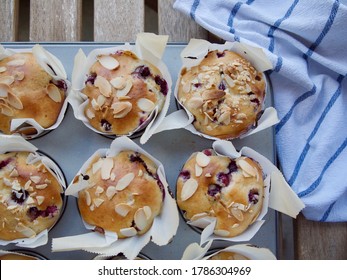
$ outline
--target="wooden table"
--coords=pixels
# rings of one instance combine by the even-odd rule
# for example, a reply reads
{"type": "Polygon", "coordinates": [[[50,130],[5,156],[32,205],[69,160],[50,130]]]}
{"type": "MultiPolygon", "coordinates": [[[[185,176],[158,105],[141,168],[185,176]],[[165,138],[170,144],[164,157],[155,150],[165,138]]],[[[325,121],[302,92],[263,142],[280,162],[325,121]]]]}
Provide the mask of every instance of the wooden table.
{"type": "MultiPolygon", "coordinates": [[[[190,19],[183,16],[172,8],[173,0],[164,1],[142,0],[89,0],[34,0],[28,1],[24,0],[0,0],[0,42],[19,41],[58,41],[62,42],[83,41],[90,40],[99,42],[108,41],[134,41],[136,34],[145,31],[152,31],[156,33],[170,35],[170,42],[188,42],[190,38],[201,38],[219,42],[221,41],[197,25],[190,19]]],[[[347,259],[347,223],[324,223],[308,221],[301,214],[293,223],[293,240],[285,240],[280,258],[288,258],[285,246],[294,246],[294,258],[302,260],[309,259],[347,259]]]]}

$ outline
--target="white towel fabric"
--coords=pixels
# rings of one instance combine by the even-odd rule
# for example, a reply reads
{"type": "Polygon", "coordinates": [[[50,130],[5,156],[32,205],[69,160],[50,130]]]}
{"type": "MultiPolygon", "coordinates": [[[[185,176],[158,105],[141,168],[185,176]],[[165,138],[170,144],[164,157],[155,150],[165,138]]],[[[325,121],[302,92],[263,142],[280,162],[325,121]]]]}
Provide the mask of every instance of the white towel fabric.
{"type": "Polygon", "coordinates": [[[347,113],[347,85],[345,77],[347,73],[347,10],[346,1],[320,0],[280,0],[276,1],[256,0],[239,1],[229,0],[176,0],[174,8],[186,14],[207,30],[228,41],[238,41],[262,47],[274,65],[270,75],[273,87],[275,107],[278,111],[281,121],[275,128],[277,149],[280,164],[288,182],[306,205],[303,213],[307,219],[322,221],[347,221],[347,113]]]}

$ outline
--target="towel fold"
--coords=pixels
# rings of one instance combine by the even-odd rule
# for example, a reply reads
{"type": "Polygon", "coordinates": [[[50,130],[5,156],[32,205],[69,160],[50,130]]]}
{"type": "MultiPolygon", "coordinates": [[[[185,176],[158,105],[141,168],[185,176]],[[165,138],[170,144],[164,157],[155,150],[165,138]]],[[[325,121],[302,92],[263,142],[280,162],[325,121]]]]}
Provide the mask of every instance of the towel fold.
{"type": "Polygon", "coordinates": [[[173,7],[189,16],[208,31],[228,41],[239,41],[263,48],[273,65],[273,69],[269,74],[273,86],[274,104],[281,120],[275,128],[275,136],[279,162],[287,181],[306,205],[303,213],[307,219],[319,221],[347,221],[347,180],[345,176],[347,164],[347,113],[347,84],[345,79],[347,72],[347,1],[317,0],[288,0],[274,1],[252,0],[243,1],[225,0],[176,0],[173,7]]]}

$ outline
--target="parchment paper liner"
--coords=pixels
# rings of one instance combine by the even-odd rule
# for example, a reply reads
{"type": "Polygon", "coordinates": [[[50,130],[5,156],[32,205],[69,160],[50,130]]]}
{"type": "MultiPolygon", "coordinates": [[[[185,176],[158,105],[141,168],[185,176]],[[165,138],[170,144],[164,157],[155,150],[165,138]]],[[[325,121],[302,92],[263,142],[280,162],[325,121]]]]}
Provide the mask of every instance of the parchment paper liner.
{"type": "Polygon", "coordinates": [[[128,50],[136,54],[139,59],[149,62],[159,69],[163,77],[167,81],[168,90],[163,107],[160,112],[158,106],[153,110],[148,119],[150,120],[125,136],[131,136],[144,129],[144,131],[140,139],[140,143],[142,144],[146,143],[163,120],[168,110],[171,96],[172,80],[169,72],[166,66],[161,59],[166,47],[168,36],[162,35],[156,35],[152,33],[139,33],[134,46],[128,43],[110,48],[101,48],[95,49],[86,56],[81,49],[78,52],[75,57],[74,66],[72,76],[72,92],[68,99],[73,109],[75,117],[80,120],[89,128],[95,132],[103,135],[116,137],[117,135],[110,133],[101,132],[90,125],[88,118],[84,115],[84,109],[89,102],[87,96],[81,92],[85,86],[85,82],[89,73],[89,69],[95,62],[99,54],[109,54],[114,53],[119,50],[128,50]]]}
{"type": "Polygon", "coordinates": [[[0,256],[6,255],[9,254],[13,254],[21,256],[27,256],[36,258],[38,260],[47,260],[47,258],[42,255],[32,251],[26,250],[13,250],[8,251],[4,250],[0,250],[0,256]]]}
{"type": "Polygon", "coordinates": [[[211,240],[223,240],[237,242],[249,241],[257,232],[265,221],[264,219],[269,207],[292,217],[292,218],[296,218],[297,215],[305,206],[288,184],[280,171],[272,162],[262,155],[248,147],[244,147],[238,152],[230,141],[224,140],[218,140],[213,143],[213,149],[218,155],[225,156],[232,158],[237,158],[241,156],[247,156],[257,161],[261,166],[263,170],[265,187],[264,192],[264,197],[262,209],[256,221],[247,228],[244,232],[237,236],[229,238],[222,237],[214,234],[214,230],[216,223],[216,218],[212,217],[204,217],[195,221],[188,221],[187,223],[192,226],[202,229],[201,234],[200,244],[203,244],[211,240]]]}
{"type": "Polygon", "coordinates": [[[47,128],[43,128],[35,119],[29,118],[23,118],[13,119],[11,122],[11,131],[19,130],[19,131],[30,128],[34,128],[37,132],[36,134],[26,135],[21,135],[26,139],[33,139],[46,133],[57,128],[60,124],[64,118],[68,103],[67,97],[68,97],[70,93],[71,85],[67,79],[67,75],[63,65],[58,58],[51,53],[46,50],[40,45],[36,44],[33,48],[29,49],[6,49],[0,45],[0,60],[9,56],[16,53],[21,53],[26,52],[33,53],[36,59],[39,64],[53,79],[58,80],[64,80],[67,86],[67,90],[65,94],[65,99],[62,106],[61,110],[55,123],[51,126],[47,128]],[[47,67],[47,63],[55,70],[55,75],[48,65],[47,67]]]}
{"type": "MultiPolygon", "coordinates": [[[[190,131],[194,134],[201,136],[208,139],[216,140],[220,139],[200,132],[193,126],[194,117],[184,105],[178,100],[178,91],[180,80],[180,73],[183,68],[189,68],[200,64],[207,53],[211,50],[217,50],[221,51],[226,50],[231,50],[237,53],[252,63],[252,64],[258,71],[263,72],[272,68],[272,64],[261,49],[238,42],[227,42],[224,44],[213,44],[205,40],[197,39],[191,39],[188,45],[181,53],[182,67],[179,73],[174,91],[174,95],[177,101],[183,109],[174,112],[167,116],[156,130],[155,133],[158,133],[162,131],[175,129],[184,128],[190,131]]],[[[257,127],[251,129],[247,132],[237,138],[243,138],[265,129],[279,122],[276,109],[272,107],[267,107],[258,122],[257,127]]],[[[266,81],[266,94],[269,92],[270,88],[269,82],[265,75],[263,74],[266,81]]]]}
{"type": "MultiPolygon", "coordinates": [[[[99,156],[113,157],[123,150],[129,150],[136,151],[147,156],[158,166],[157,173],[164,187],[165,193],[165,197],[160,215],[155,217],[152,226],[147,233],[140,236],[135,236],[123,239],[118,239],[116,232],[105,231],[105,235],[95,232],[91,232],[73,236],[58,238],[53,238],[52,247],[53,252],[60,251],[82,250],[107,256],[113,256],[122,253],[129,259],[134,259],[145,245],[150,241],[160,246],[168,244],[176,233],[179,221],[178,212],[176,202],[170,194],[166,180],[164,168],[162,163],[149,154],[128,138],[125,136],[114,139],[109,149],[99,149],[85,162],[77,174],[84,173],[92,161],[94,157],[99,156]]],[[[66,191],[66,195],[72,195],[78,198],[78,192],[89,186],[83,183],[70,184],[66,191]]],[[[92,230],[96,226],[91,226],[84,222],[86,229],[92,230]]]]}
{"type": "Polygon", "coordinates": [[[183,254],[182,260],[206,260],[219,253],[220,252],[230,252],[237,253],[246,257],[252,260],[276,260],[276,256],[267,248],[262,248],[249,244],[242,244],[232,245],[222,249],[214,249],[210,250],[212,243],[212,239],[204,246],[200,246],[196,243],[192,243],[188,245],[183,254]]]}
{"type": "MultiPolygon", "coordinates": [[[[55,162],[51,159],[45,155],[39,153],[38,149],[34,145],[30,143],[20,136],[16,135],[0,135],[0,154],[8,152],[18,152],[23,151],[32,153],[30,159],[29,164],[34,163],[41,160],[41,161],[47,169],[58,181],[61,187],[61,192],[63,196],[66,187],[65,178],[62,172],[55,162]]],[[[60,210],[60,216],[54,224],[50,228],[43,231],[38,234],[34,237],[30,238],[17,239],[9,241],[5,240],[0,240],[0,245],[5,246],[11,243],[15,243],[17,247],[34,248],[47,244],[48,240],[48,231],[56,225],[60,219],[64,211],[66,204],[65,195],[63,198],[63,204],[60,210]]]]}

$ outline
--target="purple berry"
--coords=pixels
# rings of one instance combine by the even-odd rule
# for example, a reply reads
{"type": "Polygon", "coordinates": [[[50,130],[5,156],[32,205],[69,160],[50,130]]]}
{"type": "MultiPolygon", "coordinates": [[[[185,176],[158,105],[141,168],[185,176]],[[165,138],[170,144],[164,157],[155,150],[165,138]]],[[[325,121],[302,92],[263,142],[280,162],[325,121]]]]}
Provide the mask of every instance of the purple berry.
{"type": "Polygon", "coordinates": [[[237,171],[238,169],[237,164],[236,166],[236,161],[235,161],[231,159],[229,164],[228,166],[228,170],[229,170],[228,174],[230,174],[237,171]]]}
{"type": "Polygon", "coordinates": [[[202,84],[200,83],[196,83],[195,82],[194,87],[198,88],[202,86],[202,84]]]}
{"type": "Polygon", "coordinates": [[[95,74],[97,73],[93,73],[88,76],[86,81],[85,82],[86,85],[89,83],[93,85],[94,85],[95,80],[97,75],[95,74]]]}
{"type": "Polygon", "coordinates": [[[53,80],[52,83],[58,87],[59,89],[64,91],[65,93],[67,90],[67,85],[65,81],[63,80],[56,80],[58,81],[53,80]]]}
{"type": "Polygon", "coordinates": [[[4,168],[5,167],[10,163],[12,159],[10,158],[7,159],[2,161],[0,161],[0,169],[4,168]]]}
{"type": "Polygon", "coordinates": [[[162,201],[164,201],[165,197],[165,192],[163,183],[161,182],[159,178],[157,180],[157,184],[158,184],[160,191],[161,189],[162,195],[162,201]]]}
{"type": "Polygon", "coordinates": [[[217,179],[220,184],[221,182],[221,185],[225,187],[229,185],[230,181],[230,175],[223,173],[218,173],[217,175],[217,179]]]}
{"type": "Polygon", "coordinates": [[[11,199],[17,203],[17,204],[21,204],[28,198],[29,194],[26,190],[22,191],[24,190],[21,190],[17,191],[12,191],[11,195],[11,199]]]}
{"type": "Polygon", "coordinates": [[[221,52],[217,52],[216,54],[218,58],[226,56],[225,55],[225,51],[221,52]]]}
{"type": "Polygon", "coordinates": [[[104,130],[105,131],[110,131],[112,127],[112,126],[107,120],[103,119],[101,121],[101,126],[104,130]]]}
{"type": "Polygon", "coordinates": [[[257,204],[257,203],[259,200],[259,193],[257,189],[252,189],[249,191],[248,198],[249,202],[254,203],[252,204],[257,204]]]}
{"type": "Polygon", "coordinates": [[[218,87],[219,90],[223,90],[223,92],[226,88],[226,86],[223,80],[222,80],[218,87]]]}
{"type": "Polygon", "coordinates": [[[138,66],[132,73],[133,74],[137,75],[137,76],[142,78],[146,78],[151,75],[151,73],[148,67],[144,65],[140,65],[142,66],[138,66]]]}
{"type": "Polygon", "coordinates": [[[210,149],[206,149],[202,151],[205,155],[210,156],[212,156],[212,150],[210,149]]]}
{"type": "Polygon", "coordinates": [[[162,78],[158,75],[157,76],[156,74],[155,79],[156,84],[160,86],[160,90],[164,96],[166,96],[168,92],[168,86],[166,80],[162,78]]]}
{"type": "Polygon", "coordinates": [[[186,180],[190,179],[190,175],[191,176],[189,171],[187,170],[182,170],[179,175],[181,178],[182,176],[182,179],[186,181],[186,180]]]}
{"type": "Polygon", "coordinates": [[[218,185],[212,184],[213,185],[209,185],[208,188],[208,193],[207,191],[208,195],[215,197],[213,196],[215,196],[222,191],[221,190],[222,187],[218,185]]]}
{"type": "Polygon", "coordinates": [[[48,206],[45,210],[40,210],[36,207],[30,207],[27,212],[27,214],[30,218],[32,222],[33,221],[39,217],[53,217],[58,211],[58,210],[57,206],[53,205],[52,206],[48,206]]]}
{"type": "Polygon", "coordinates": [[[250,102],[256,103],[259,107],[260,103],[260,102],[258,98],[253,98],[255,99],[251,99],[250,102]]]}

